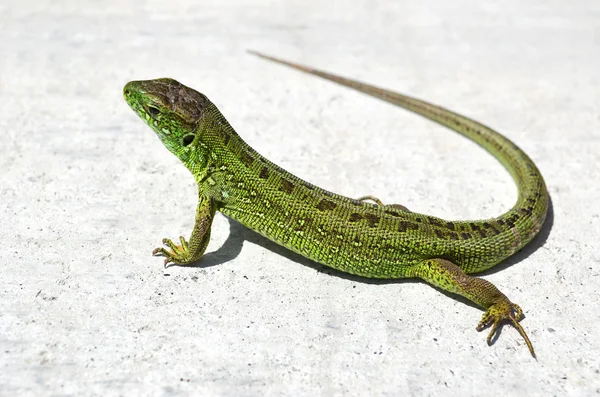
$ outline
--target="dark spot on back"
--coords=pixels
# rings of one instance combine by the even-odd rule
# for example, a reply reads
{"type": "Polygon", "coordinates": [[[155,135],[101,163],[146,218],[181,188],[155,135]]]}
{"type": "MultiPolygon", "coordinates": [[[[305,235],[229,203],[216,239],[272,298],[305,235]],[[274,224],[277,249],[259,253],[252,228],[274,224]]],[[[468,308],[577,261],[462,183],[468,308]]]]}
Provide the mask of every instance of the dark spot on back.
{"type": "Polygon", "coordinates": [[[447,222],[446,225],[447,228],[451,230],[455,230],[455,226],[453,222],[447,222]]]}
{"type": "Polygon", "coordinates": [[[308,225],[312,224],[313,220],[313,218],[309,217],[305,218],[303,218],[304,222],[300,224],[297,224],[295,228],[293,229],[296,231],[301,231],[305,230],[308,225]]]}
{"type": "Polygon", "coordinates": [[[466,232],[462,232],[460,235],[463,240],[471,239],[472,237],[472,235],[470,233],[466,232]]]}
{"type": "Polygon", "coordinates": [[[481,230],[481,227],[477,224],[473,222],[472,222],[468,224],[470,225],[470,226],[473,231],[476,231],[481,230]]]}
{"type": "Polygon", "coordinates": [[[240,159],[244,165],[245,164],[247,167],[251,167],[254,161],[254,159],[250,154],[245,151],[242,151],[240,154],[240,159]]]}
{"type": "Polygon", "coordinates": [[[531,216],[533,211],[532,212],[532,207],[527,207],[525,208],[520,208],[520,211],[528,215],[529,216],[531,216]]]}
{"type": "Polygon", "coordinates": [[[269,175],[269,171],[267,167],[263,166],[263,167],[260,172],[259,177],[262,179],[268,179],[269,175]]]}
{"type": "Polygon", "coordinates": [[[443,224],[440,220],[434,217],[428,216],[427,217],[427,218],[430,224],[438,226],[442,226],[443,224]]]}
{"type": "Polygon", "coordinates": [[[434,232],[438,238],[444,238],[444,234],[441,230],[437,229],[435,229],[434,232]]]}
{"type": "Polygon", "coordinates": [[[373,228],[374,226],[375,228],[380,220],[380,217],[374,214],[366,214],[362,216],[364,217],[363,218],[367,220],[369,227],[373,228]]]}
{"type": "Polygon", "coordinates": [[[494,225],[489,223],[490,222],[483,222],[482,224],[484,228],[485,229],[491,233],[486,232],[485,235],[486,236],[489,234],[493,235],[491,236],[499,234],[500,232],[494,225]]]}
{"type": "Polygon", "coordinates": [[[223,135],[224,145],[227,145],[229,142],[231,138],[231,136],[228,132],[224,132],[223,135]]]}
{"type": "Polygon", "coordinates": [[[336,208],[337,206],[337,204],[333,202],[326,199],[322,199],[318,204],[316,207],[318,210],[323,211],[332,210],[336,208]]]}
{"type": "Polygon", "coordinates": [[[398,222],[398,231],[401,232],[405,232],[409,230],[418,230],[419,228],[420,227],[416,224],[406,220],[405,220],[398,222]]]}
{"type": "Polygon", "coordinates": [[[361,219],[362,219],[362,215],[358,213],[352,213],[349,218],[350,223],[351,222],[355,222],[361,219]]]}
{"type": "Polygon", "coordinates": [[[290,194],[293,192],[294,188],[294,184],[291,182],[287,180],[282,178],[281,180],[281,184],[279,188],[280,191],[290,194]]]}

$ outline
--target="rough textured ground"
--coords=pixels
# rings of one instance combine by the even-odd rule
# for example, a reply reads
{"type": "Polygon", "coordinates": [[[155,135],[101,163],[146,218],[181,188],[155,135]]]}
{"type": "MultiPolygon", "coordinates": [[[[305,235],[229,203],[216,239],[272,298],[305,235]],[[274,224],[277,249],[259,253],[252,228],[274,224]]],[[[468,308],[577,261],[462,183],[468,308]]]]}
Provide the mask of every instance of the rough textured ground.
{"type": "Polygon", "coordinates": [[[599,287],[600,143],[600,3],[592,1],[511,0],[494,2],[428,0],[406,4],[398,2],[246,1],[10,1],[0,3],[0,264],[0,395],[108,396],[421,395],[596,395],[600,393],[599,287]],[[505,133],[533,157],[545,176],[554,202],[552,221],[530,248],[497,270],[484,275],[524,308],[527,317],[523,322],[538,352],[538,362],[532,359],[517,332],[507,326],[493,348],[474,330],[482,311],[418,282],[375,283],[344,276],[299,258],[219,215],[205,260],[200,267],[162,269],[161,260],[149,255],[162,238],[190,233],[196,204],[192,177],[125,105],[120,92],[127,80],[171,76],[209,95],[251,146],[285,168],[321,186],[353,197],[374,193],[387,202],[398,202],[413,210],[456,220],[496,216],[511,207],[517,192],[505,169],[476,145],[440,127],[375,100],[246,55],[249,47],[415,95],[467,114],[505,133]]]}

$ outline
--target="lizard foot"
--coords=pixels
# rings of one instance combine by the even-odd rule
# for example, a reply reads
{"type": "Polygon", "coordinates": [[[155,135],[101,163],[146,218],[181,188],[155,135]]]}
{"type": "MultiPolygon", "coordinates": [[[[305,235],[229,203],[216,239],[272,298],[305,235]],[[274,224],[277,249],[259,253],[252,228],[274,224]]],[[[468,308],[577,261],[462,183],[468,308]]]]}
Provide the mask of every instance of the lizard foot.
{"type": "Polygon", "coordinates": [[[176,245],[171,239],[164,238],[162,242],[168,249],[161,247],[154,249],[152,253],[155,256],[161,256],[165,257],[164,266],[166,267],[169,263],[180,264],[186,264],[190,262],[189,257],[188,243],[183,236],[180,236],[180,245],[176,245]]]}
{"type": "Polygon", "coordinates": [[[483,315],[481,320],[476,328],[479,332],[492,325],[492,327],[487,339],[488,345],[491,345],[494,337],[499,329],[499,326],[505,321],[510,322],[518,331],[525,341],[532,356],[536,359],[536,356],[532,344],[523,328],[519,323],[523,316],[522,309],[517,305],[507,300],[491,305],[483,315]]]}
{"type": "Polygon", "coordinates": [[[372,201],[378,205],[383,207],[392,208],[405,212],[410,212],[405,206],[398,204],[392,204],[384,205],[383,202],[376,197],[371,195],[366,195],[368,196],[363,196],[357,199],[359,201],[372,201]]]}

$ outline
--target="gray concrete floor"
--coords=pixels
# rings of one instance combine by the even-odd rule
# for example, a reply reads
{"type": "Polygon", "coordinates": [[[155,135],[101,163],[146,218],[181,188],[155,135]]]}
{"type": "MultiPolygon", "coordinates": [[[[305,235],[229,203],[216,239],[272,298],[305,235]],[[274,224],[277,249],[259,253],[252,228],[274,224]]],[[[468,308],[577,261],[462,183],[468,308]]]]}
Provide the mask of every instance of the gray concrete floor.
{"type": "Polygon", "coordinates": [[[427,0],[418,2],[322,1],[58,1],[10,0],[0,3],[0,259],[0,395],[106,396],[129,395],[313,396],[354,395],[596,395],[600,393],[599,273],[600,159],[600,2],[592,1],[511,0],[496,2],[427,0]],[[471,116],[503,132],[532,156],[544,174],[553,200],[553,217],[539,239],[509,263],[484,275],[526,310],[524,322],[540,359],[533,361],[517,332],[508,325],[492,348],[474,328],[483,312],[419,282],[375,283],[341,275],[295,256],[218,214],[202,266],[162,268],[162,261],[149,255],[161,239],[191,232],[196,197],[192,176],[123,102],[121,88],[128,80],[171,76],[207,94],[248,142],[266,157],[309,181],[348,196],[376,194],[386,202],[400,202],[412,210],[451,219],[481,219],[505,212],[516,200],[516,190],[508,174],[491,156],[464,138],[406,112],[326,82],[263,61],[244,53],[250,47],[421,97],[471,116]]]}

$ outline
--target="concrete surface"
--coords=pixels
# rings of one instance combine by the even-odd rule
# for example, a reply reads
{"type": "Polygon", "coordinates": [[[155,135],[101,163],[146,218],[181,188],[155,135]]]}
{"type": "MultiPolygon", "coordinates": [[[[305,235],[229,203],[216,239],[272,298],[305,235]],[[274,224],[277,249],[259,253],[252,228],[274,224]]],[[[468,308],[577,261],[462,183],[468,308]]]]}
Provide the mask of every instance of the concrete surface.
{"type": "Polygon", "coordinates": [[[494,2],[428,0],[419,2],[322,1],[58,1],[10,0],[0,3],[0,242],[0,393],[4,396],[134,396],[167,396],[504,395],[596,395],[600,393],[599,271],[600,159],[600,2],[592,1],[511,0],[494,2]],[[484,275],[526,310],[525,325],[540,358],[533,361],[517,332],[508,325],[492,348],[474,328],[483,312],[419,282],[375,283],[344,276],[299,258],[219,215],[205,260],[200,267],[162,269],[162,261],[149,255],[162,239],[190,233],[195,209],[195,187],[189,173],[125,104],[120,93],[127,80],[171,76],[208,94],[251,146],[280,165],[320,186],[354,197],[370,193],[417,211],[453,219],[475,219],[499,215],[514,203],[517,191],[505,170],[478,146],[436,125],[372,99],[246,55],[249,47],[419,96],[471,116],[505,133],[533,157],[545,175],[554,202],[553,217],[540,238],[508,264],[484,275]]]}

